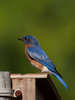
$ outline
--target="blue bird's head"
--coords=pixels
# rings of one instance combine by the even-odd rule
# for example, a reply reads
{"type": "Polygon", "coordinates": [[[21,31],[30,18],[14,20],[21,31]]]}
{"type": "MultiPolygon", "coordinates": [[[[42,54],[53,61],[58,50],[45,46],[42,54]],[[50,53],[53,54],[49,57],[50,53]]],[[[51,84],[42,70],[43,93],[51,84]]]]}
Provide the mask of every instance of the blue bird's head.
{"type": "Polygon", "coordinates": [[[24,36],[24,37],[17,39],[23,41],[26,46],[26,44],[39,45],[38,41],[35,37],[31,35],[26,35],[28,36],[24,36]]]}

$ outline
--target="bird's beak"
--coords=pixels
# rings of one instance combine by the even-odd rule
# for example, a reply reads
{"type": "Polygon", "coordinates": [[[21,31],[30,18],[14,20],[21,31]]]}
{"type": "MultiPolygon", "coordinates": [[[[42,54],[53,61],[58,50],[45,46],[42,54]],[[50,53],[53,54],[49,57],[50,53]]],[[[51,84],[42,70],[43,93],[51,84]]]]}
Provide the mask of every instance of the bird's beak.
{"type": "Polygon", "coordinates": [[[18,38],[18,40],[24,41],[24,38],[18,38]]]}

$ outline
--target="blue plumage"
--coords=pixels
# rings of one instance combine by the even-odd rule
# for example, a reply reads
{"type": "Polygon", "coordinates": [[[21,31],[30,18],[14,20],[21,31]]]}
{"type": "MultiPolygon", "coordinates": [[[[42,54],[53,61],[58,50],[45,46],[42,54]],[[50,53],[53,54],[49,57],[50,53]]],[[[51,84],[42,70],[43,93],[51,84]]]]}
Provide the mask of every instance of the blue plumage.
{"type": "Polygon", "coordinates": [[[24,45],[29,45],[27,49],[27,52],[30,58],[31,57],[34,61],[38,62],[47,68],[52,74],[53,75],[62,83],[65,88],[69,88],[68,87],[64,81],[63,81],[61,76],[57,71],[54,65],[48,57],[44,50],[41,48],[39,44],[37,39],[34,37],[30,35],[26,36],[23,36],[25,37],[18,39],[21,40],[24,42],[24,45]]]}
{"type": "Polygon", "coordinates": [[[58,74],[54,65],[53,63],[52,65],[52,63],[49,59],[45,52],[39,47],[38,47],[34,46],[36,47],[31,47],[27,49],[28,53],[33,59],[47,67],[51,72],[52,70],[53,75],[62,83],[65,88],[68,88],[67,84],[62,80],[61,76],[58,75],[60,74],[58,74]]]}
{"type": "Polygon", "coordinates": [[[30,56],[31,57],[38,62],[44,65],[45,66],[51,71],[55,72],[55,67],[50,60],[46,54],[43,50],[41,50],[43,49],[38,46],[32,46],[34,47],[27,48],[28,53],[30,56]]]}
{"type": "Polygon", "coordinates": [[[54,73],[55,77],[61,82],[64,87],[68,89],[68,86],[67,85],[57,73],[54,73]]]}

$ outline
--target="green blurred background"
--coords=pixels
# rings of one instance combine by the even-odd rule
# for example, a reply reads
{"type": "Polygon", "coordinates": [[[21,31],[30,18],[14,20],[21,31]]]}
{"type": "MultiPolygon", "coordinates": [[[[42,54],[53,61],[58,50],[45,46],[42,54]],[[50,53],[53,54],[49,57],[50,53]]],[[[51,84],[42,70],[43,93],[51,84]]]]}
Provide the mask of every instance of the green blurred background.
{"type": "Polygon", "coordinates": [[[48,55],[62,75],[63,75],[64,79],[68,85],[69,87],[69,91],[66,90],[60,83],[60,82],[53,77],[52,78],[59,92],[62,97],[62,100],[75,100],[75,57],[75,1],[73,0],[36,0],[38,1],[32,0],[0,0],[0,71],[9,71],[12,73],[30,73],[35,72],[33,73],[38,73],[39,71],[30,64],[29,64],[25,58],[24,51],[24,44],[16,39],[19,37],[21,37],[25,35],[33,35],[37,37],[42,47],[46,51],[48,55]]]}

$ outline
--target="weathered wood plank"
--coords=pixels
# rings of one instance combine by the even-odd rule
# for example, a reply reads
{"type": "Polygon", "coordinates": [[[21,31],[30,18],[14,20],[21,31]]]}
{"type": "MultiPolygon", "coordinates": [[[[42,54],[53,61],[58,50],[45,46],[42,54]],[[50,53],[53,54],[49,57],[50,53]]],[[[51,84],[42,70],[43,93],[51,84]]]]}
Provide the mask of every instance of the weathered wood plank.
{"type": "MultiPolygon", "coordinates": [[[[21,79],[16,78],[18,79],[14,79],[12,80],[13,88],[15,91],[15,92],[19,90],[22,92],[22,100],[35,100],[35,79],[26,78],[25,80],[25,78],[23,79],[19,78],[21,79]]],[[[15,97],[15,94],[14,95],[15,97]]]]}
{"type": "Polygon", "coordinates": [[[11,83],[10,76],[9,72],[0,72],[0,100],[10,100],[11,95],[12,96],[11,83]]]}
{"type": "Polygon", "coordinates": [[[47,78],[48,76],[48,74],[46,73],[41,73],[37,74],[11,74],[10,77],[13,78],[47,78]]]}
{"type": "Polygon", "coordinates": [[[47,73],[42,73],[38,74],[11,74],[11,76],[10,76],[12,80],[12,86],[14,87],[11,87],[15,90],[15,94],[17,90],[18,92],[18,90],[22,92],[22,100],[61,100],[61,99],[60,95],[59,95],[57,90],[55,86],[47,73]]]}
{"type": "Polygon", "coordinates": [[[35,100],[35,94],[36,96],[35,89],[35,79],[25,79],[24,83],[25,87],[24,91],[25,89],[24,94],[25,92],[24,100],[35,100]]]}

